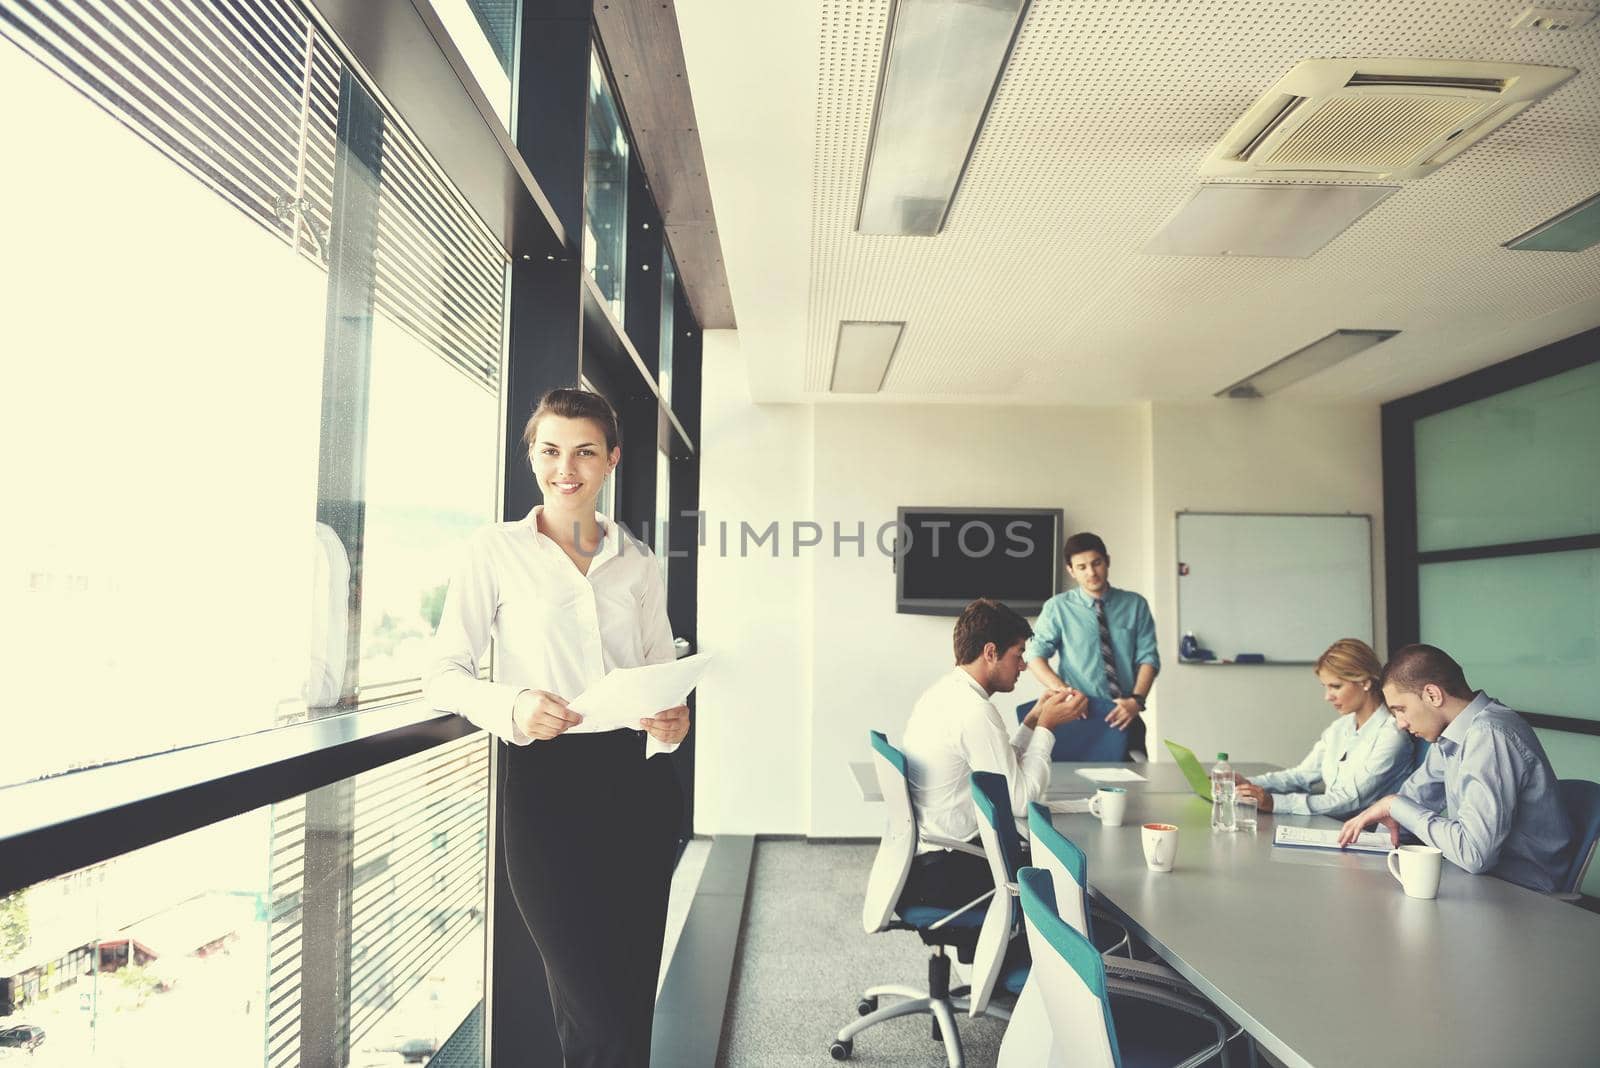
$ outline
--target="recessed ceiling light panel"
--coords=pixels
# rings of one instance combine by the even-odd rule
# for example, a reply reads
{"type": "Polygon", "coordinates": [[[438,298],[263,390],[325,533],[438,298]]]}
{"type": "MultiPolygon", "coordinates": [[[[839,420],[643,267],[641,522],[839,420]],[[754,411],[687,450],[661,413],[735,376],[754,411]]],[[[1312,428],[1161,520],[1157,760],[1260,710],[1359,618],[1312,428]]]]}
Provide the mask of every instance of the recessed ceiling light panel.
{"type": "Polygon", "coordinates": [[[896,0],[890,11],[856,230],[865,235],[936,236],[942,229],[1026,11],[1028,0],[896,0]]]}
{"type": "Polygon", "coordinates": [[[1218,392],[1214,396],[1234,399],[1256,399],[1325,370],[1337,363],[1398,334],[1396,330],[1339,329],[1271,364],[1250,376],[1218,392]]]}
{"type": "Polygon", "coordinates": [[[828,391],[836,393],[875,393],[880,391],[904,328],[905,322],[877,322],[845,321],[840,324],[833,372],[828,391]]]}
{"type": "Polygon", "coordinates": [[[1503,247],[1520,251],[1547,251],[1580,252],[1600,243],[1600,193],[1561,213],[1508,243],[1503,247]]]}

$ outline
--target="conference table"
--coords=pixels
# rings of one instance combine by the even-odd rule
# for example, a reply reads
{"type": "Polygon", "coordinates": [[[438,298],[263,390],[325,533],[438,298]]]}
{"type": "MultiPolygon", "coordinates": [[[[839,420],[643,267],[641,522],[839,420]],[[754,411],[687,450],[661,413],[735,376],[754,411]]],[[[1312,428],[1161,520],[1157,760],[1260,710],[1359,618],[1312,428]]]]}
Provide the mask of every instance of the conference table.
{"type": "MultiPolygon", "coordinates": [[[[1408,899],[1386,869],[1384,855],[1274,847],[1272,830],[1281,823],[1335,828],[1335,819],[1262,813],[1257,832],[1212,832],[1209,803],[1173,782],[1170,763],[1128,766],[1150,781],[1116,783],[1130,791],[1125,825],[1110,829],[1088,814],[1055,814],[1052,823],[1087,853],[1091,897],[1254,1037],[1260,1047],[1284,1065],[1322,1068],[1386,1066],[1571,1066],[1600,1064],[1600,1015],[1594,1000],[1600,973],[1600,916],[1487,875],[1473,876],[1445,862],[1436,900],[1408,899]],[[1180,827],[1175,870],[1153,873],[1144,864],[1140,826],[1157,820],[1180,827]]],[[[1095,785],[1077,775],[1081,764],[1055,764],[1051,796],[1087,796],[1095,785]]],[[[1246,777],[1271,766],[1237,764],[1246,777]]]]}

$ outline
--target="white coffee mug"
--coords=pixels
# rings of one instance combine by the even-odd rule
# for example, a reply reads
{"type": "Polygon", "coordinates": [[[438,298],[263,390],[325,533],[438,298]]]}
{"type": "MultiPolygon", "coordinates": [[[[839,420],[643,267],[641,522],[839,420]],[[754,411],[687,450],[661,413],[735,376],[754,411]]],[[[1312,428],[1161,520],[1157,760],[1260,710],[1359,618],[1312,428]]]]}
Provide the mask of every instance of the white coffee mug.
{"type": "Polygon", "coordinates": [[[1127,793],[1125,789],[1114,787],[1100,787],[1089,803],[1089,812],[1100,819],[1105,827],[1117,827],[1123,825],[1127,802],[1127,793]]]}
{"type": "Polygon", "coordinates": [[[1434,847],[1423,845],[1407,845],[1397,848],[1389,853],[1386,861],[1389,871],[1401,884],[1407,896],[1422,899],[1432,899],[1436,897],[1442,869],[1442,852],[1434,847]]]}
{"type": "Polygon", "coordinates": [[[1147,866],[1154,872],[1170,872],[1174,864],[1178,843],[1179,830],[1177,826],[1165,823],[1145,823],[1142,828],[1142,843],[1147,866]]]}

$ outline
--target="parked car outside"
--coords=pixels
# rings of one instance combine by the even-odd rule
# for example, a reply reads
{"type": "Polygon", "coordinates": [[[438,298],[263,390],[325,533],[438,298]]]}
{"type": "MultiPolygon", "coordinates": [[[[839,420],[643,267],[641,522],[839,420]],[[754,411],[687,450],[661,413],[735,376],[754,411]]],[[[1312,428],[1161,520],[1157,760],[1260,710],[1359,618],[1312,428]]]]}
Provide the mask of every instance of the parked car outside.
{"type": "Polygon", "coordinates": [[[43,1028],[35,1025],[17,1025],[0,1030],[0,1048],[25,1050],[31,1052],[44,1042],[45,1032],[43,1028]]]}

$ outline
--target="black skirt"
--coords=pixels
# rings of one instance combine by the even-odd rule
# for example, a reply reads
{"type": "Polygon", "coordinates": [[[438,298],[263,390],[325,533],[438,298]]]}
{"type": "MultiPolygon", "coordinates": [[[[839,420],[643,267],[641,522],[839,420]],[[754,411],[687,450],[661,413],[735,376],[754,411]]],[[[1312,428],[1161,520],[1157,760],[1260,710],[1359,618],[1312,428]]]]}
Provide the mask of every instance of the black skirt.
{"type": "Polygon", "coordinates": [[[501,822],[505,860],[516,904],[543,958],[566,1065],[570,1068],[643,1068],[649,1064],[651,1030],[669,892],[682,810],[682,796],[672,763],[664,757],[644,759],[645,734],[630,729],[599,733],[567,734],[525,746],[508,746],[501,822]]]}

